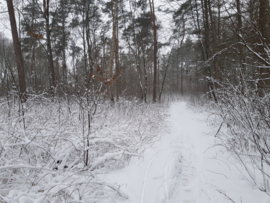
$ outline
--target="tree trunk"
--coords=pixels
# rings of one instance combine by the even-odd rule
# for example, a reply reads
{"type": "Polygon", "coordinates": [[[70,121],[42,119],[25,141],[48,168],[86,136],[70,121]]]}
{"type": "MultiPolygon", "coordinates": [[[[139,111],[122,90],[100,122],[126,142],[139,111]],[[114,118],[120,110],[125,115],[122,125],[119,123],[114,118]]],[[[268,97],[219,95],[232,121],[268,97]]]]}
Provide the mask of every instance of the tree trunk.
{"type": "MultiPolygon", "coordinates": [[[[208,5],[207,0],[204,0],[204,14],[205,38],[205,49],[206,57],[207,61],[209,59],[211,55],[210,48],[210,31],[209,24],[208,9],[208,5]]],[[[211,64],[209,64],[207,68],[208,68],[208,78],[207,78],[209,90],[212,98],[216,103],[217,101],[217,99],[214,90],[214,84],[212,74],[211,64]]]]}
{"type": "Polygon", "coordinates": [[[50,84],[51,96],[54,97],[54,89],[56,86],[55,77],[54,68],[52,52],[51,46],[50,31],[51,33],[50,27],[49,4],[50,0],[43,0],[44,13],[44,17],[46,22],[46,35],[47,51],[48,67],[50,80],[50,84]]]}
{"type": "Polygon", "coordinates": [[[183,61],[184,59],[183,54],[184,56],[183,51],[183,43],[185,36],[185,21],[186,20],[182,19],[183,23],[183,34],[180,45],[181,57],[181,95],[182,97],[184,93],[183,90],[184,92],[183,87],[183,82],[184,78],[183,76],[184,72],[183,61]]]}
{"type": "MultiPolygon", "coordinates": [[[[144,86],[144,102],[147,103],[147,89],[148,85],[147,70],[146,66],[145,51],[143,47],[143,60],[144,74],[144,83],[145,81],[144,86]]],[[[143,44],[142,46],[144,46],[143,44]]]]}
{"type": "MultiPolygon", "coordinates": [[[[180,70],[179,72],[180,64],[180,62],[182,62],[177,60],[176,65],[176,73],[177,71],[176,78],[176,91],[178,94],[179,90],[179,76],[180,72],[179,74],[180,70]]],[[[180,56],[181,52],[180,51],[181,44],[180,46],[181,40],[178,39],[178,44],[177,48],[178,46],[177,51],[177,56],[180,56]]],[[[180,31],[179,32],[180,34],[180,31]]]]}
{"type": "Polygon", "coordinates": [[[87,49],[88,57],[88,61],[90,68],[90,74],[93,74],[93,67],[94,63],[92,57],[92,44],[90,42],[90,29],[89,20],[90,22],[89,17],[90,6],[88,3],[87,7],[86,16],[86,35],[87,49]]]}
{"type": "Polygon", "coordinates": [[[14,12],[13,1],[11,0],[7,0],[8,11],[9,15],[12,33],[14,50],[15,52],[17,66],[19,82],[20,94],[20,98],[21,102],[25,102],[27,98],[26,91],[25,73],[24,70],[23,57],[22,55],[20,42],[18,36],[17,28],[16,25],[16,21],[14,12]]]}
{"type": "MultiPolygon", "coordinates": [[[[115,44],[115,65],[116,73],[119,74],[120,74],[120,69],[119,52],[119,31],[118,18],[119,8],[118,1],[119,0],[115,1],[115,13],[114,11],[115,17],[114,16],[115,24],[115,40],[114,38],[115,44]]],[[[119,100],[120,91],[121,87],[120,85],[120,81],[118,78],[116,81],[116,99],[119,100]]]]}
{"type": "MultiPolygon", "coordinates": [[[[239,43],[238,47],[240,54],[239,58],[240,70],[240,81],[241,85],[240,86],[240,90],[242,94],[245,94],[245,84],[244,80],[245,68],[244,61],[243,46],[240,44],[239,43]]],[[[242,23],[241,9],[240,4],[240,0],[236,0],[237,12],[237,27],[238,41],[240,42],[241,40],[241,38],[239,37],[241,33],[242,23]]]]}
{"type": "MultiPolygon", "coordinates": [[[[82,30],[83,37],[82,35],[83,39],[83,47],[84,63],[84,84],[86,88],[88,86],[87,65],[87,60],[86,45],[86,40],[85,33],[87,17],[86,16],[85,18],[86,14],[84,10],[81,12],[83,12],[82,16],[83,20],[83,24],[82,26],[83,32],[82,30]]],[[[86,1],[84,1],[84,7],[86,7],[86,1]]]]}
{"type": "MultiPolygon", "coordinates": [[[[133,35],[135,43],[135,51],[131,48],[131,44],[130,43],[128,39],[128,41],[129,49],[132,50],[133,53],[135,57],[136,67],[138,75],[139,87],[141,95],[141,100],[144,101],[144,93],[142,81],[141,65],[140,57],[140,53],[139,49],[138,40],[136,36],[135,27],[134,23],[133,22],[132,27],[133,35]]],[[[132,15],[132,21],[134,21],[134,16],[133,14],[131,2],[129,0],[130,11],[132,15]]],[[[134,12],[135,14],[135,11],[134,12]]]]}
{"type": "Polygon", "coordinates": [[[174,45],[173,45],[171,49],[171,50],[168,60],[167,64],[165,68],[165,71],[161,87],[159,95],[159,102],[161,102],[161,97],[165,82],[167,74],[168,69],[169,67],[172,54],[172,52],[174,45]]]}
{"type": "MultiPolygon", "coordinates": [[[[135,55],[136,59],[136,66],[138,74],[139,84],[140,89],[141,93],[141,99],[142,101],[146,100],[145,95],[146,97],[146,92],[144,95],[144,90],[142,82],[142,76],[141,69],[141,65],[140,52],[138,47],[137,54],[137,58],[135,55]]],[[[146,90],[147,92],[147,87],[146,90]]]]}
{"type": "Polygon", "coordinates": [[[267,84],[265,79],[269,77],[269,71],[267,65],[266,58],[267,60],[267,53],[265,52],[266,40],[268,36],[268,31],[269,33],[268,27],[269,19],[268,21],[269,15],[269,1],[267,0],[260,0],[259,15],[259,25],[258,25],[261,36],[258,43],[261,44],[259,50],[259,52],[262,57],[265,61],[265,64],[262,64],[266,66],[267,67],[260,67],[259,69],[259,73],[260,77],[259,79],[258,86],[259,96],[262,97],[264,96],[264,92],[267,86],[267,84]]]}
{"type": "Polygon", "coordinates": [[[62,11],[61,10],[62,16],[62,30],[63,36],[62,40],[63,48],[62,52],[63,56],[63,60],[62,64],[63,68],[63,74],[64,88],[66,94],[67,92],[67,83],[68,85],[67,78],[67,72],[66,55],[66,40],[67,42],[66,35],[66,18],[64,12],[64,4],[63,0],[61,1],[61,5],[62,11]]]}
{"type": "MultiPolygon", "coordinates": [[[[117,16],[118,8],[115,7],[119,5],[112,0],[111,3],[111,8],[113,25],[112,32],[112,38],[111,47],[110,56],[108,70],[108,78],[112,78],[113,76],[113,64],[116,52],[116,30],[118,25],[117,24],[117,16]]],[[[114,101],[113,88],[113,84],[111,83],[108,84],[109,90],[110,98],[113,103],[114,101]]]]}
{"type": "Polygon", "coordinates": [[[209,15],[211,23],[211,30],[213,41],[213,47],[212,45],[213,50],[213,54],[217,52],[217,47],[215,47],[219,44],[217,44],[216,29],[215,24],[212,13],[211,4],[210,0],[208,0],[208,7],[209,15]]]}
{"type": "Polygon", "coordinates": [[[38,90],[37,87],[38,89],[37,84],[36,70],[35,61],[35,56],[36,44],[36,40],[37,39],[33,38],[32,50],[32,54],[30,68],[31,72],[30,77],[30,82],[31,80],[30,84],[32,85],[32,88],[34,84],[36,94],[38,90]],[[34,81],[33,83],[32,76],[33,72],[35,76],[34,77],[34,81]]]}
{"type": "Polygon", "coordinates": [[[154,0],[149,0],[149,3],[152,16],[153,27],[154,43],[154,67],[153,90],[153,102],[156,102],[157,96],[156,91],[157,81],[156,77],[157,79],[157,31],[155,19],[155,13],[154,0]]]}

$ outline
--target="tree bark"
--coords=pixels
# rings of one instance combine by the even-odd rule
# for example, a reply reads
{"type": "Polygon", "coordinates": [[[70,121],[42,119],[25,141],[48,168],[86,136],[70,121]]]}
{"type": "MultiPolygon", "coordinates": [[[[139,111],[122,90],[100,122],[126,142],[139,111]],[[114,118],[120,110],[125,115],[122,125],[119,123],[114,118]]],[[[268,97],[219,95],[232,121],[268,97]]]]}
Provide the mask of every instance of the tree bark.
{"type": "MultiPolygon", "coordinates": [[[[269,33],[268,27],[269,19],[268,21],[269,15],[269,1],[267,0],[260,0],[259,15],[259,26],[258,24],[259,30],[261,35],[259,40],[259,44],[261,44],[259,50],[260,55],[264,58],[265,62],[263,65],[267,66],[266,57],[267,59],[267,54],[264,49],[266,45],[266,40],[268,36],[268,31],[269,33]]],[[[269,71],[267,67],[261,67],[259,69],[259,73],[260,77],[259,79],[258,86],[259,96],[262,97],[264,96],[264,92],[267,86],[266,79],[267,78],[269,77],[269,71]]]]}
{"type": "MultiPolygon", "coordinates": [[[[82,31],[83,37],[82,35],[83,41],[83,48],[84,64],[84,83],[85,87],[88,87],[88,83],[89,79],[88,81],[87,65],[87,61],[86,40],[87,42],[85,35],[86,24],[87,19],[87,15],[85,11],[84,10],[83,8],[82,18],[83,22],[82,29],[83,29],[82,31]]],[[[84,3],[84,7],[86,8],[86,1],[82,2],[84,3]]]]}
{"type": "Polygon", "coordinates": [[[212,48],[213,50],[213,54],[217,52],[217,48],[216,46],[218,45],[217,42],[216,29],[215,24],[212,13],[211,4],[210,0],[208,0],[208,10],[211,23],[211,31],[213,42],[212,48]]]}
{"type": "MultiPolygon", "coordinates": [[[[111,0],[111,11],[113,24],[112,33],[112,39],[110,55],[108,70],[109,73],[108,78],[112,78],[113,76],[113,69],[114,59],[116,59],[116,43],[117,36],[116,38],[117,26],[117,19],[118,7],[117,9],[118,3],[113,0],[111,0]]],[[[110,96],[111,101],[114,102],[113,88],[113,84],[111,83],[108,84],[110,96]]],[[[116,61],[115,63],[117,63],[116,61]]]]}
{"type": "MultiPolygon", "coordinates": [[[[207,61],[209,59],[211,55],[210,48],[210,30],[209,25],[208,8],[208,4],[207,0],[204,0],[204,17],[205,35],[205,49],[206,57],[207,61]]],[[[217,102],[217,99],[214,90],[214,84],[213,80],[212,73],[211,65],[209,63],[208,68],[208,76],[207,80],[209,89],[212,99],[216,102],[217,102]]]]}
{"type": "Polygon", "coordinates": [[[182,18],[183,22],[183,34],[180,45],[181,57],[181,95],[182,97],[184,93],[183,86],[183,82],[184,78],[183,76],[184,72],[183,61],[184,59],[183,54],[184,56],[183,51],[183,43],[185,36],[185,20],[183,19],[182,18]]]}
{"type": "MultiPolygon", "coordinates": [[[[238,47],[240,54],[239,58],[240,68],[240,84],[241,82],[240,90],[242,94],[245,94],[245,87],[244,76],[245,72],[244,57],[244,52],[243,48],[241,44],[239,44],[238,47]]],[[[240,43],[241,39],[240,37],[239,37],[241,33],[242,23],[241,8],[240,4],[240,0],[236,0],[237,14],[237,26],[238,40],[240,43]]]]}
{"type": "Polygon", "coordinates": [[[68,85],[67,78],[67,72],[66,55],[66,45],[67,41],[66,30],[66,18],[64,12],[64,3],[66,3],[62,0],[61,1],[61,7],[62,11],[61,9],[62,17],[61,15],[62,19],[61,18],[62,22],[62,30],[63,36],[62,40],[63,48],[62,52],[63,56],[62,67],[63,65],[63,76],[64,86],[66,87],[64,87],[66,94],[67,92],[67,83],[68,85]]]}
{"type": "MultiPolygon", "coordinates": [[[[134,38],[135,46],[135,50],[131,48],[131,45],[128,38],[127,42],[128,40],[129,50],[129,54],[131,50],[132,52],[135,57],[136,67],[138,75],[138,79],[139,85],[138,85],[140,90],[141,100],[144,101],[144,92],[142,80],[141,65],[140,52],[138,43],[138,39],[136,35],[135,28],[135,27],[134,23],[132,23],[132,33],[134,38]]],[[[130,0],[129,2],[130,10],[132,18],[132,21],[134,22],[134,16],[132,6],[130,0]]],[[[136,12],[136,10],[135,12],[136,6],[134,9],[134,13],[136,12]]]]}
{"type": "MultiPolygon", "coordinates": [[[[119,74],[120,74],[120,68],[119,51],[119,27],[118,23],[119,23],[118,17],[119,9],[118,1],[119,0],[115,1],[115,18],[114,16],[115,24],[115,56],[115,65],[116,73],[119,74]]],[[[116,80],[116,99],[119,100],[119,96],[121,92],[120,79],[116,80]]]]}
{"type": "Polygon", "coordinates": [[[11,0],[7,0],[8,11],[9,15],[11,28],[13,40],[13,44],[16,58],[17,68],[19,81],[20,97],[21,102],[25,102],[27,98],[26,91],[25,73],[24,70],[23,57],[22,55],[20,42],[18,37],[18,33],[17,29],[15,16],[14,11],[13,1],[11,0]]]}
{"type": "Polygon", "coordinates": [[[155,19],[155,13],[154,0],[149,0],[150,9],[152,16],[153,27],[154,43],[154,67],[153,90],[153,102],[156,102],[157,98],[157,86],[156,88],[157,84],[157,31],[155,19]]]}
{"type": "Polygon", "coordinates": [[[94,64],[92,56],[92,43],[90,43],[90,24],[89,26],[90,21],[89,17],[90,13],[89,15],[90,10],[90,6],[91,5],[87,4],[86,17],[86,35],[87,49],[88,57],[88,61],[90,68],[90,74],[93,74],[93,66],[94,64]]]}
{"type": "MultiPolygon", "coordinates": [[[[143,50],[143,60],[144,74],[144,94],[143,92],[144,96],[144,102],[147,103],[147,89],[148,85],[147,70],[146,65],[145,52],[144,48],[142,48],[143,50]]],[[[142,47],[144,46],[143,44],[142,47]]]]}
{"type": "Polygon", "coordinates": [[[51,35],[50,24],[49,7],[50,0],[43,0],[44,14],[45,21],[46,25],[46,37],[47,51],[48,67],[50,80],[50,84],[51,96],[54,97],[54,88],[56,87],[55,76],[53,60],[51,45],[51,38],[50,40],[51,35]]]}

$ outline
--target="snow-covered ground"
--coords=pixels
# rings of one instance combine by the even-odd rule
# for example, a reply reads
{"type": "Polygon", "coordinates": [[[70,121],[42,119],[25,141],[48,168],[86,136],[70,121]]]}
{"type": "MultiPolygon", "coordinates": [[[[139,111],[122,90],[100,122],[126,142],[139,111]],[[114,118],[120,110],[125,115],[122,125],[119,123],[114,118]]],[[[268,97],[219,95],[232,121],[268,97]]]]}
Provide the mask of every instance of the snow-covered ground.
{"type": "MultiPolygon", "coordinates": [[[[242,166],[219,144],[226,136],[215,136],[219,126],[219,118],[212,114],[205,112],[192,110],[183,102],[176,102],[171,105],[169,113],[167,105],[151,104],[134,104],[124,101],[121,105],[113,107],[102,104],[92,120],[92,126],[90,147],[86,148],[92,156],[89,162],[89,168],[83,166],[83,156],[85,149],[82,144],[84,132],[84,126],[78,117],[86,111],[76,111],[76,105],[71,105],[73,113],[68,114],[65,109],[52,103],[45,105],[35,105],[25,111],[25,120],[26,128],[23,128],[23,123],[15,108],[10,108],[12,117],[5,113],[5,105],[0,106],[3,113],[0,118],[0,202],[15,203],[60,203],[64,202],[97,203],[228,203],[270,203],[270,197],[258,189],[261,185],[254,186],[248,181],[246,172],[242,166]],[[36,112],[41,112],[37,118],[36,112]],[[54,169],[57,164],[59,170],[54,169]]],[[[220,131],[224,135],[228,133],[225,124],[220,131]]],[[[259,173],[254,173],[257,179],[259,173]]]]}
{"type": "MultiPolygon", "coordinates": [[[[144,158],[132,158],[128,167],[113,172],[109,174],[101,174],[100,178],[107,182],[120,185],[120,190],[128,195],[129,199],[122,201],[132,203],[226,203],[230,202],[241,203],[270,203],[270,198],[258,189],[251,186],[245,179],[240,165],[225,150],[220,147],[213,147],[216,142],[215,133],[207,120],[210,115],[206,113],[196,112],[189,110],[185,102],[173,104],[170,110],[171,115],[168,121],[170,124],[170,132],[162,137],[160,141],[155,143],[152,147],[147,149],[143,154],[144,158]]],[[[102,203],[109,202],[113,202],[110,200],[103,200],[102,203]]]]}

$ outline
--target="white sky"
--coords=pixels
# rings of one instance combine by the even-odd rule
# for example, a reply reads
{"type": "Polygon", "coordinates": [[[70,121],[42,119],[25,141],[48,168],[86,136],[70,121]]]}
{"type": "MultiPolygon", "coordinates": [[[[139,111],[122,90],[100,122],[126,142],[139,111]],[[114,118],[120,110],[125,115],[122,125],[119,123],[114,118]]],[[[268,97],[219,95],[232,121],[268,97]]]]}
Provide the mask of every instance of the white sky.
{"type": "Polygon", "coordinates": [[[6,37],[11,39],[12,38],[11,33],[8,14],[6,11],[7,11],[7,6],[5,0],[0,0],[0,33],[5,35],[6,37]]]}

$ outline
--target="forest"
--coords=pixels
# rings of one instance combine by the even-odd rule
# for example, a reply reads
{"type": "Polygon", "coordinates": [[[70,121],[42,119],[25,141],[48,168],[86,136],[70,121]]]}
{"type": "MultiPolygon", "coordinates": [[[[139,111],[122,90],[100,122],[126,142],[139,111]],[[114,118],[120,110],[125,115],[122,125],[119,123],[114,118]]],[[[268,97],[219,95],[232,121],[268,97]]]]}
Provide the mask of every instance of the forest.
{"type": "Polygon", "coordinates": [[[219,140],[218,145],[222,146],[243,165],[248,181],[270,196],[270,88],[270,0],[78,0],[0,0],[0,175],[0,201],[23,202],[22,198],[30,191],[35,202],[93,202],[105,198],[128,198],[115,186],[98,180],[98,173],[124,167],[134,157],[142,157],[144,151],[157,141],[167,129],[168,110],[170,103],[180,98],[196,106],[206,108],[218,117],[215,137],[219,140]],[[221,133],[223,128],[227,128],[228,134],[221,133]]]}

